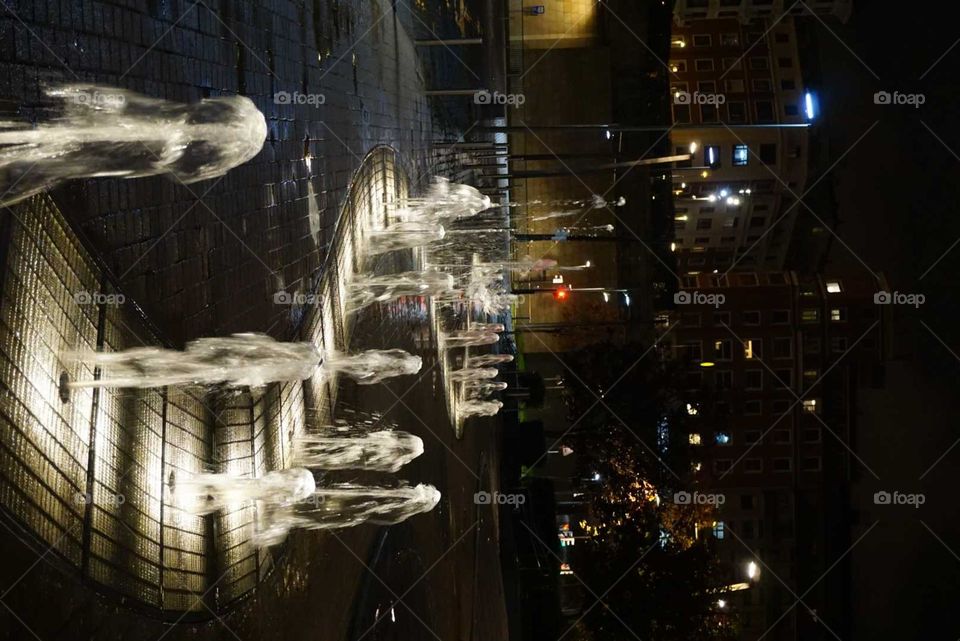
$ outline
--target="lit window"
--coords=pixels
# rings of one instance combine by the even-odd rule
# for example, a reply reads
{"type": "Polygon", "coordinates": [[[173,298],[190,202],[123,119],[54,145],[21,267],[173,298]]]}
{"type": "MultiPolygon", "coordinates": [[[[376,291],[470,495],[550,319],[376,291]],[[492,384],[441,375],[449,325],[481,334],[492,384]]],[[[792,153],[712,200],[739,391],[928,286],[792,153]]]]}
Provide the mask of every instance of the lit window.
{"type": "Polygon", "coordinates": [[[801,318],[803,322],[816,322],[819,318],[819,310],[815,308],[808,308],[802,310],[801,314],[801,318]]]}
{"type": "Polygon", "coordinates": [[[698,406],[693,404],[687,403],[686,406],[686,410],[688,414],[689,415],[694,416],[698,414],[698,406]]]}
{"type": "Polygon", "coordinates": [[[719,445],[726,445],[730,443],[731,439],[730,434],[726,432],[717,432],[715,435],[715,443],[719,445]]]}
{"type": "Polygon", "coordinates": [[[803,407],[804,411],[812,413],[818,413],[818,404],[817,399],[803,399],[803,407]]]}
{"type": "Polygon", "coordinates": [[[753,340],[751,339],[747,339],[744,343],[744,355],[745,359],[754,359],[753,340]]]}
{"type": "Polygon", "coordinates": [[[720,149],[720,145],[708,145],[704,147],[704,164],[711,168],[717,168],[721,166],[720,149]]]}
{"type": "Polygon", "coordinates": [[[749,149],[747,145],[743,144],[736,144],[733,148],[733,153],[732,162],[733,166],[747,166],[749,161],[749,149]]]}
{"type": "Polygon", "coordinates": [[[688,439],[689,437],[689,445],[702,445],[701,435],[698,433],[690,433],[688,439]]]}
{"type": "Polygon", "coordinates": [[[838,281],[828,281],[826,287],[828,293],[842,293],[842,288],[841,283],[838,281]]]}
{"type": "Polygon", "coordinates": [[[725,523],[722,521],[714,522],[712,530],[713,536],[717,539],[724,539],[725,535],[725,523]]]}
{"type": "Polygon", "coordinates": [[[847,319],[847,313],[846,308],[832,308],[830,314],[830,318],[832,322],[845,322],[847,319]]]}

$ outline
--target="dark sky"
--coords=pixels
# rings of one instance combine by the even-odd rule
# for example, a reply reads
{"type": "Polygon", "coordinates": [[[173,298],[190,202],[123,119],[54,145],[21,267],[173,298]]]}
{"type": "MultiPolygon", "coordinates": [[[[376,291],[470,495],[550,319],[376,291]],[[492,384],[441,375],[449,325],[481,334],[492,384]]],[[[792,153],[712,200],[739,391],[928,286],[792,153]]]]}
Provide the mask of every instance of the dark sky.
{"type": "Polygon", "coordinates": [[[960,355],[960,332],[957,278],[960,267],[960,244],[943,257],[960,235],[960,162],[952,150],[960,149],[960,94],[957,90],[960,50],[960,25],[939,9],[949,3],[891,3],[860,0],[854,4],[854,15],[848,25],[817,28],[823,77],[821,126],[828,134],[832,160],[850,151],[829,176],[839,204],[839,223],[827,266],[885,272],[894,290],[924,293],[928,301],[917,311],[897,307],[894,323],[894,361],[888,365],[886,390],[863,394],[856,435],[858,454],[879,479],[862,467],[852,500],[859,516],[852,540],[880,521],[852,550],[855,639],[960,639],[960,491],[957,480],[960,446],[947,452],[960,436],[954,403],[960,390],[960,363],[950,350],[960,355]],[[872,505],[874,491],[924,492],[927,501],[921,509],[872,505]],[[927,102],[921,107],[873,104],[875,91],[923,93],[927,102]],[[877,121],[877,125],[851,150],[851,146],[877,121]]]}

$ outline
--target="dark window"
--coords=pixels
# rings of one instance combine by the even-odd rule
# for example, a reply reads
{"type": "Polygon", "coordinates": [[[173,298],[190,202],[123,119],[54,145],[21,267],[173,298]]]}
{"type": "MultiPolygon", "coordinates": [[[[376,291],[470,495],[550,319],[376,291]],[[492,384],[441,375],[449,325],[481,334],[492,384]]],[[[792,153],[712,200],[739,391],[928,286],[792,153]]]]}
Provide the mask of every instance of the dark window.
{"type": "Polygon", "coordinates": [[[796,89],[796,84],[794,80],[790,79],[782,79],[780,85],[781,83],[781,89],[785,91],[791,91],[796,89]]]}
{"type": "Polygon", "coordinates": [[[767,165],[777,165],[777,147],[776,143],[764,143],[759,146],[759,157],[762,162],[767,165]]]}
{"type": "Polygon", "coordinates": [[[746,106],[744,102],[738,101],[732,101],[727,103],[728,115],[729,121],[732,123],[741,123],[746,122],[747,117],[746,106]]]}
{"type": "Polygon", "coordinates": [[[774,109],[772,101],[757,101],[755,105],[758,122],[765,123],[770,123],[774,121],[774,109]]]}
{"type": "Polygon", "coordinates": [[[690,105],[678,105],[673,105],[674,123],[690,123],[691,118],[690,105]]]}

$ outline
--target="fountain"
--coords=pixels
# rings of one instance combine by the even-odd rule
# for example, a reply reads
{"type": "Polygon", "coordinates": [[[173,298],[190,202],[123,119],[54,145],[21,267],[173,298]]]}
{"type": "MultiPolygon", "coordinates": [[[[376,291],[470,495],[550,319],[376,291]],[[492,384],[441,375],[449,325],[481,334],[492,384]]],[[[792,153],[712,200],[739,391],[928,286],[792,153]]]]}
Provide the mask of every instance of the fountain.
{"type": "Polygon", "coordinates": [[[312,343],[283,343],[263,334],[245,333],[222,337],[208,337],[189,342],[184,351],[165,349],[157,347],[140,347],[118,352],[67,352],[63,357],[68,360],[85,362],[101,369],[102,374],[100,379],[72,381],[70,387],[108,387],[147,388],[171,385],[213,385],[223,383],[232,386],[260,387],[271,382],[302,380],[310,377],[321,362],[321,355],[312,343]]]}
{"type": "Polygon", "coordinates": [[[263,116],[251,100],[240,95],[205,99],[193,104],[182,104],[148,97],[122,89],[91,84],[69,84],[45,90],[46,96],[59,102],[63,114],[57,119],[30,127],[17,122],[0,121],[0,195],[0,206],[9,205],[70,179],[101,177],[137,178],[169,173],[185,184],[220,176],[257,155],[266,139],[267,127],[263,116]]]}
{"type": "Polygon", "coordinates": [[[285,505],[304,500],[313,495],[316,489],[315,479],[311,471],[303,468],[291,468],[270,472],[259,478],[252,478],[234,473],[203,473],[191,475],[181,479],[172,476],[169,483],[170,490],[179,507],[191,513],[200,515],[207,514],[253,500],[267,501],[275,505],[285,505]]]}
{"type": "Polygon", "coordinates": [[[377,350],[373,349],[354,355],[349,355],[336,352],[331,352],[326,355],[323,364],[325,371],[333,371],[347,375],[354,379],[357,383],[366,385],[378,383],[388,378],[402,375],[415,374],[419,372],[422,366],[422,360],[420,356],[413,355],[400,349],[377,350]]]}
{"type": "Polygon", "coordinates": [[[452,348],[489,345],[499,342],[499,336],[497,333],[484,330],[470,330],[459,330],[443,334],[440,339],[440,346],[445,349],[452,348]]]}
{"type": "Polygon", "coordinates": [[[397,250],[418,248],[443,239],[446,233],[444,227],[438,224],[416,221],[401,221],[392,224],[389,228],[368,230],[365,232],[366,240],[364,246],[364,253],[368,255],[375,255],[397,250]]]}
{"type": "Polygon", "coordinates": [[[482,381],[495,378],[500,372],[494,368],[462,368],[451,372],[449,375],[451,381],[458,382],[465,382],[463,383],[482,381]]]}
{"type": "Polygon", "coordinates": [[[455,283],[453,276],[436,270],[431,269],[417,272],[413,271],[379,276],[358,276],[347,286],[349,298],[349,311],[355,311],[374,303],[381,302],[404,296],[437,296],[454,291],[455,283]]]}
{"type": "Polygon", "coordinates": [[[507,354],[484,354],[486,355],[471,356],[466,359],[466,366],[471,368],[484,367],[505,363],[512,362],[514,359],[513,355],[507,354]]]}
{"type": "Polygon", "coordinates": [[[188,343],[184,351],[172,350],[155,347],[141,347],[118,352],[68,352],[63,355],[66,360],[86,362],[101,369],[102,374],[100,379],[73,381],[68,384],[72,388],[99,387],[146,388],[172,385],[207,385],[224,384],[235,387],[247,386],[257,388],[273,382],[309,379],[321,363],[325,372],[341,373],[351,377],[361,384],[373,384],[394,376],[417,373],[421,366],[421,359],[402,350],[369,350],[353,355],[332,351],[324,358],[312,343],[279,342],[263,334],[245,333],[222,337],[202,338],[188,343]]]}
{"type": "Polygon", "coordinates": [[[291,529],[337,529],[356,526],[364,522],[379,525],[394,525],[412,516],[432,510],[440,500],[440,492],[432,485],[401,486],[393,488],[371,487],[349,484],[344,484],[316,490],[309,498],[296,503],[285,502],[278,504],[263,502],[258,513],[261,521],[253,539],[257,546],[268,546],[281,542],[291,529]]]}
{"type": "Polygon", "coordinates": [[[469,185],[453,183],[443,177],[435,177],[425,194],[419,198],[407,199],[395,215],[403,220],[437,221],[435,220],[467,218],[492,207],[491,199],[469,185]]]}
{"type": "Polygon", "coordinates": [[[470,399],[461,403],[458,407],[458,413],[465,418],[473,416],[494,416],[499,413],[503,406],[502,402],[497,400],[489,401],[470,399]]]}
{"type": "Polygon", "coordinates": [[[395,472],[423,453],[423,441],[418,437],[403,431],[382,430],[365,434],[359,434],[346,428],[329,428],[322,433],[299,436],[294,443],[295,454],[294,459],[297,465],[304,467],[328,469],[364,469],[391,472],[395,472]]]}

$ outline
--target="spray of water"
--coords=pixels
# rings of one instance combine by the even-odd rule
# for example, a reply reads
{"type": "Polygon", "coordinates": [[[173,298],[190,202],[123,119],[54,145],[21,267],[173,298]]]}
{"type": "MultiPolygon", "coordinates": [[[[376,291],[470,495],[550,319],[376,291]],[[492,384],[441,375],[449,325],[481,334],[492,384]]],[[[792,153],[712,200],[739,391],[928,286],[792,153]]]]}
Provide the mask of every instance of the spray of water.
{"type": "Polygon", "coordinates": [[[382,430],[365,434],[338,433],[333,430],[320,434],[310,434],[298,437],[294,444],[296,464],[303,467],[329,469],[362,469],[391,472],[395,472],[414,459],[422,454],[424,450],[423,441],[418,437],[403,431],[382,430]]]}
{"type": "Polygon", "coordinates": [[[58,103],[61,113],[59,117],[31,128],[20,123],[0,121],[0,194],[4,194],[0,205],[9,205],[69,179],[113,176],[135,178],[170,173],[185,183],[214,178],[251,159],[260,151],[268,133],[264,117],[251,100],[241,96],[211,98],[192,104],[182,104],[147,97],[123,89],[89,84],[69,84],[46,90],[46,95],[58,103]]]}
{"type": "Polygon", "coordinates": [[[442,225],[427,222],[413,221],[402,221],[393,223],[387,228],[367,231],[364,249],[364,253],[368,255],[377,255],[391,251],[421,247],[443,239],[446,233],[442,225]]]}
{"type": "Polygon", "coordinates": [[[500,372],[495,368],[462,368],[457,370],[453,370],[449,375],[450,380],[457,382],[472,382],[483,381],[495,378],[500,372]]]}
{"type": "Polygon", "coordinates": [[[514,359],[513,355],[507,354],[486,354],[482,355],[472,356],[466,359],[466,366],[471,368],[484,367],[505,363],[512,362],[514,359]]]}
{"type": "Polygon", "coordinates": [[[503,403],[497,400],[489,401],[470,399],[461,403],[457,409],[458,413],[464,418],[474,416],[495,416],[502,409],[503,403]]]}
{"type": "Polygon", "coordinates": [[[483,330],[472,330],[460,330],[443,334],[440,340],[442,348],[453,348],[488,345],[499,342],[499,334],[483,330]]]}
{"type": "Polygon", "coordinates": [[[323,364],[325,371],[334,371],[352,377],[358,384],[374,384],[395,376],[414,374],[418,373],[422,366],[422,360],[420,356],[413,355],[401,349],[390,349],[388,350],[370,350],[354,355],[349,355],[338,352],[331,352],[327,354],[323,364]]]}
{"type": "Polygon", "coordinates": [[[446,219],[451,220],[470,217],[492,207],[491,199],[469,185],[454,183],[437,176],[421,197],[408,199],[396,213],[397,217],[406,220],[417,220],[426,222],[446,219]]]}
{"type": "Polygon", "coordinates": [[[455,287],[454,276],[433,269],[417,272],[413,271],[379,276],[358,275],[348,286],[350,311],[354,311],[374,303],[386,301],[402,296],[439,296],[453,291],[455,287]]]}
{"type": "Polygon", "coordinates": [[[264,501],[276,506],[291,505],[312,496],[317,489],[312,471],[302,468],[291,468],[270,472],[260,478],[253,478],[234,473],[203,473],[172,480],[170,489],[178,507],[193,514],[205,514],[242,505],[246,502],[255,500],[264,501]]]}
{"type": "Polygon", "coordinates": [[[369,487],[346,484],[317,490],[307,499],[292,505],[288,503],[277,505],[265,504],[263,509],[259,511],[262,520],[254,538],[254,543],[259,546],[273,545],[283,540],[291,529],[323,530],[350,527],[366,522],[381,525],[393,525],[417,514],[431,511],[440,500],[440,492],[431,485],[402,486],[394,488],[369,487]]]}
{"type": "Polygon", "coordinates": [[[271,382],[302,380],[311,377],[322,358],[312,343],[283,343],[262,334],[245,333],[222,337],[202,338],[188,343],[184,351],[172,350],[155,347],[141,347],[118,352],[69,352],[64,355],[65,359],[85,362],[101,368],[101,378],[94,380],[73,381],[71,387],[111,387],[144,388],[172,385],[225,385],[259,387],[271,382]]]}

